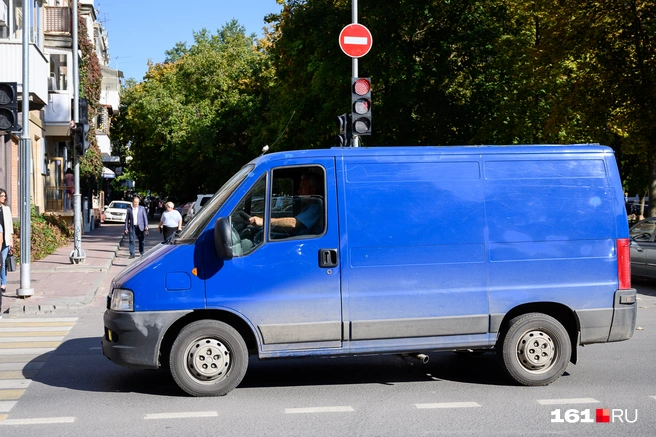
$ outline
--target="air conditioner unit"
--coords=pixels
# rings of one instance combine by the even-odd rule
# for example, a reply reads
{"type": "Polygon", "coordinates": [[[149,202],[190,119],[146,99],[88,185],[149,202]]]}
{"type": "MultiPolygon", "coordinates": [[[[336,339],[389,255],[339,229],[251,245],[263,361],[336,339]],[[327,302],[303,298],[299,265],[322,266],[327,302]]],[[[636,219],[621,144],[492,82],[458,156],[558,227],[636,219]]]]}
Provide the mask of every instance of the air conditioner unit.
{"type": "Polygon", "coordinates": [[[58,91],[56,78],[54,77],[49,77],[48,80],[48,91],[58,91]]]}
{"type": "Polygon", "coordinates": [[[8,10],[7,6],[4,2],[0,2],[0,26],[7,26],[8,18],[8,10]]]}

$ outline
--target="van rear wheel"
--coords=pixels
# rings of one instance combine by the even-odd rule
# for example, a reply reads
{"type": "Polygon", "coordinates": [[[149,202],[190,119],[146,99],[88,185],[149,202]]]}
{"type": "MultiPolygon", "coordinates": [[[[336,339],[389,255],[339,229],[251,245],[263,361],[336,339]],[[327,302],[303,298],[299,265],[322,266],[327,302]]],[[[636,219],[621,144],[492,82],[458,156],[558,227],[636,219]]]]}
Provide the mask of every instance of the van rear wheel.
{"type": "Polygon", "coordinates": [[[182,329],[172,346],[170,357],[170,367],[172,376],[180,388],[192,396],[221,396],[226,394],[237,386],[241,381],[246,373],[248,362],[248,353],[246,345],[243,339],[235,329],[225,323],[213,320],[199,320],[182,329]]]}
{"type": "Polygon", "coordinates": [[[508,330],[503,339],[499,354],[505,369],[511,378],[520,384],[528,386],[534,386],[547,385],[559,378],[565,371],[570,360],[572,347],[568,333],[561,323],[553,317],[539,313],[529,313],[516,317],[510,321],[508,330]]]}

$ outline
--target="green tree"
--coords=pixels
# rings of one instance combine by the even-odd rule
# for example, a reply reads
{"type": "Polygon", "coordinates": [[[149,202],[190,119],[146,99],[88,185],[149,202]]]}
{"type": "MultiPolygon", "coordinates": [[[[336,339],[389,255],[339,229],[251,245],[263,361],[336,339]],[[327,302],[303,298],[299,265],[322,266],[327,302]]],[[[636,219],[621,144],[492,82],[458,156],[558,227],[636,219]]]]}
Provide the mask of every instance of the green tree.
{"type": "Polygon", "coordinates": [[[117,125],[122,144],[129,148],[129,153],[134,159],[129,165],[139,187],[181,198],[191,197],[200,192],[214,192],[237,169],[255,155],[249,148],[263,104],[264,95],[270,84],[271,73],[267,58],[253,35],[247,36],[243,27],[233,20],[217,31],[216,36],[204,29],[194,34],[194,44],[181,56],[166,63],[151,65],[144,81],[128,88],[122,99],[123,109],[117,125]]]}
{"type": "Polygon", "coordinates": [[[80,158],[80,181],[82,193],[89,193],[93,190],[97,190],[102,173],[103,165],[99,147],[97,143],[95,127],[92,121],[98,113],[102,83],[102,74],[99,61],[95,52],[94,46],[87,36],[86,21],[78,14],[79,31],[78,36],[78,45],[82,55],[80,65],[80,97],[88,99],[88,114],[90,127],[89,136],[90,146],[84,156],[80,158]]]}

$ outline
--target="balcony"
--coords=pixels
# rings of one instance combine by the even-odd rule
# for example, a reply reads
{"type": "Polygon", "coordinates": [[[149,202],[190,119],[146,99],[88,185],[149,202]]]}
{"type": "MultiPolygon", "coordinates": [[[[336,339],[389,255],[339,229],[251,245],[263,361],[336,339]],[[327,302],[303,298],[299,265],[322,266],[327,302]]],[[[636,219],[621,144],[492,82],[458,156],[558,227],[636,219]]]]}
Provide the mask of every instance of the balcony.
{"type": "Polygon", "coordinates": [[[71,10],[68,6],[64,7],[48,6],[44,6],[44,18],[45,26],[44,31],[46,35],[71,35],[72,27],[72,15],[71,10]]]}
{"type": "MultiPolygon", "coordinates": [[[[43,104],[48,103],[48,85],[47,80],[49,76],[49,62],[38,47],[33,44],[29,44],[29,91],[34,101],[43,104]]],[[[19,85],[18,93],[22,93],[22,42],[19,40],[0,40],[0,82],[17,82],[19,85]]]]}

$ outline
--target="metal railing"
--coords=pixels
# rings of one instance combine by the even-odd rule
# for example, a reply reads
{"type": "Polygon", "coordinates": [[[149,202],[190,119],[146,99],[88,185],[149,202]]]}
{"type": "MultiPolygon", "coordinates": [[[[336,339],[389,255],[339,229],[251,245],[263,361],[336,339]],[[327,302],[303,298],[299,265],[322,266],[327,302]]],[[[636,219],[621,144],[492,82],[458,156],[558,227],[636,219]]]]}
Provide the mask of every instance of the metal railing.
{"type": "Polygon", "coordinates": [[[45,25],[44,32],[47,34],[71,34],[72,24],[71,22],[72,16],[70,7],[66,6],[44,6],[45,14],[45,25]]]}
{"type": "Polygon", "coordinates": [[[65,186],[58,186],[54,187],[45,187],[45,208],[46,212],[63,211],[64,209],[65,194],[66,188],[65,186]]]}

